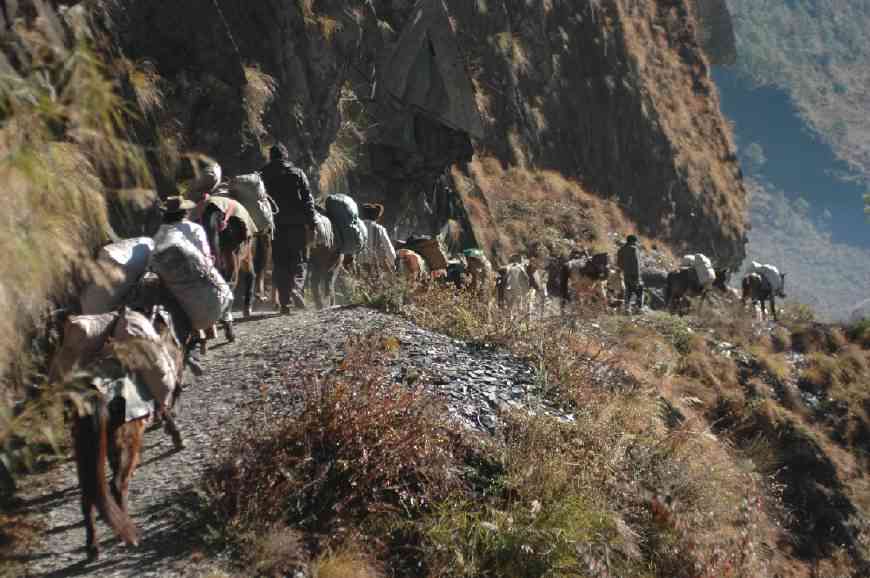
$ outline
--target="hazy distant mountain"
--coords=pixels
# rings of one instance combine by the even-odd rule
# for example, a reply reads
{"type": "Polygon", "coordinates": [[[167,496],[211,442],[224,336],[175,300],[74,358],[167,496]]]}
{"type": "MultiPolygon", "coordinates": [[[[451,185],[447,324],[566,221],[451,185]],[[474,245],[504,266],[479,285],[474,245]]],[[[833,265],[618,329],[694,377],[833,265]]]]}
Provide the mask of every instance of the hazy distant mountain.
{"type": "Polygon", "coordinates": [[[736,35],[738,53],[737,68],[759,84],[771,84],[785,89],[792,97],[800,113],[811,129],[818,132],[825,141],[831,145],[837,156],[846,161],[863,176],[870,175],[870,92],[870,43],[866,33],[870,26],[870,1],[861,0],[728,0],[736,35]]]}

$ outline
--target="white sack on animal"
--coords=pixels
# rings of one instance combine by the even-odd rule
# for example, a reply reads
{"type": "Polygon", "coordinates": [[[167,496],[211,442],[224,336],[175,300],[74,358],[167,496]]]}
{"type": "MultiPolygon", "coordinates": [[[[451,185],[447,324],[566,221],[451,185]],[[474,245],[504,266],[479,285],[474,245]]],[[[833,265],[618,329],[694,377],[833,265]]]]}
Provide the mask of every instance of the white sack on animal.
{"type": "Polygon", "coordinates": [[[683,257],[681,266],[695,269],[700,284],[705,287],[709,287],[715,281],[716,275],[709,258],[704,255],[700,254],[687,255],[683,257]]]}
{"type": "Polygon", "coordinates": [[[67,379],[75,367],[83,368],[93,362],[104,347],[111,333],[113,325],[119,316],[117,312],[97,315],[80,315],[70,316],[65,323],[63,343],[60,349],[55,355],[50,366],[49,376],[52,382],[67,379]]]}
{"type": "Polygon", "coordinates": [[[122,303],[125,296],[135,285],[148,268],[154,247],[154,241],[148,237],[137,237],[116,242],[103,247],[98,254],[97,261],[100,277],[85,288],[80,298],[82,314],[91,315],[106,313],[114,310],[122,303]]]}
{"type": "Polygon", "coordinates": [[[277,211],[271,198],[267,193],[260,174],[256,172],[251,174],[239,175],[232,179],[229,186],[230,195],[241,203],[248,212],[259,230],[264,232],[274,230],[274,215],[277,211]]]}

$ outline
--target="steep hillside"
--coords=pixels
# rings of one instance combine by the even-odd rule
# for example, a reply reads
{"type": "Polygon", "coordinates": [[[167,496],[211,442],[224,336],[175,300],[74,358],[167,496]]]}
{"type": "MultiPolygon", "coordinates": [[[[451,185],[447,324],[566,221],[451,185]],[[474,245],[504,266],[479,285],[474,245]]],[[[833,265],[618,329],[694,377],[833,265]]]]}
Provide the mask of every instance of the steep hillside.
{"type": "MultiPolygon", "coordinates": [[[[90,259],[98,246],[113,238],[147,232],[143,218],[160,196],[185,190],[190,155],[207,154],[221,161],[227,175],[259,168],[268,144],[282,140],[322,193],[349,190],[359,199],[384,201],[390,228],[397,235],[440,232],[450,223],[462,248],[479,243],[499,261],[537,235],[516,225],[536,207],[559,211],[562,224],[543,232],[559,247],[610,242],[590,233],[597,221],[619,224],[619,235],[635,230],[666,245],[703,251],[734,268],[744,259],[746,194],[700,41],[704,37],[693,13],[698,2],[686,0],[604,0],[580,3],[512,0],[298,0],[188,0],[89,0],[81,2],[2,1],[2,84],[0,88],[0,171],[10,187],[10,210],[2,223],[4,259],[0,301],[8,313],[0,323],[0,366],[9,384],[24,384],[28,357],[44,360],[51,343],[36,337],[58,304],[75,305],[74,293],[90,275],[90,259]],[[527,182],[541,187],[515,201],[504,191],[527,182]],[[541,194],[555,198],[537,205],[527,200],[541,194]]],[[[556,220],[545,216],[538,221],[548,227],[556,220]]]]}
{"type": "Polygon", "coordinates": [[[715,254],[725,263],[737,265],[743,257],[745,196],[730,139],[718,110],[718,101],[696,35],[697,23],[687,2],[528,3],[516,1],[320,2],[188,2],[180,9],[175,2],[125,0],[104,4],[118,45],[130,61],[151,67],[154,83],[163,89],[157,132],[189,148],[215,156],[231,171],[255,169],[262,158],[261,146],[273,139],[284,140],[325,191],[350,188],[358,197],[386,201],[388,221],[404,233],[435,230],[444,224],[423,199],[452,164],[466,164],[474,154],[497,157],[506,165],[558,171],[597,194],[617,199],[648,234],[715,254]]]}

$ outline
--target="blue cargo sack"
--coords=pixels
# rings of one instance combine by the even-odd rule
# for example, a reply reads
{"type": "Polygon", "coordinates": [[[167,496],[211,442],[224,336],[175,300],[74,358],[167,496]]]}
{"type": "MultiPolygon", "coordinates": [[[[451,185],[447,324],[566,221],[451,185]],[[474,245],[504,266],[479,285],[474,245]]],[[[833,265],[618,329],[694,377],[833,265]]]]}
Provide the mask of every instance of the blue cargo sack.
{"type": "Polygon", "coordinates": [[[337,245],[341,254],[352,255],[360,253],[367,244],[367,230],[360,218],[356,202],[349,196],[342,194],[332,194],[327,197],[325,203],[326,213],[332,222],[337,245]]]}

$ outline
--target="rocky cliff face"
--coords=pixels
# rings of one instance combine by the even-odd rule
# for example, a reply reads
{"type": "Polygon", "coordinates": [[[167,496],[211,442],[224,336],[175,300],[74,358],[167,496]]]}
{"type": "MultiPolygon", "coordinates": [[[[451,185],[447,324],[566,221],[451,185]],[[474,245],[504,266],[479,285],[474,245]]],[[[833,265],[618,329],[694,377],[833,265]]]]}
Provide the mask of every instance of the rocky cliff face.
{"type": "MultiPolygon", "coordinates": [[[[360,198],[385,202],[389,223],[399,235],[437,230],[449,216],[473,229],[458,195],[443,178],[455,164],[460,170],[475,154],[496,157],[505,164],[558,171],[599,195],[617,199],[647,234],[713,255],[721,262],[736,266],[744,256],[746,194],[700,41],[695,0],[598,0],[586,2],[498,0],[364,0],[245,1],[241,0],[115,0],[99,3],[118,50],[156,87],[161,100],[151,113],[152,140],[212,155],[231,173],[256,169],[262,161],[263,147],[273,140],[286,142],[301,166],[327,191],[347,189],[360,198]]],[[[173,187],[171,162],[157,181],[165,191],[173,187]]]]}

